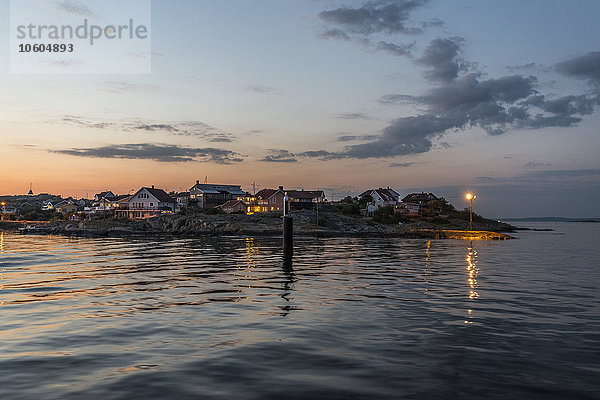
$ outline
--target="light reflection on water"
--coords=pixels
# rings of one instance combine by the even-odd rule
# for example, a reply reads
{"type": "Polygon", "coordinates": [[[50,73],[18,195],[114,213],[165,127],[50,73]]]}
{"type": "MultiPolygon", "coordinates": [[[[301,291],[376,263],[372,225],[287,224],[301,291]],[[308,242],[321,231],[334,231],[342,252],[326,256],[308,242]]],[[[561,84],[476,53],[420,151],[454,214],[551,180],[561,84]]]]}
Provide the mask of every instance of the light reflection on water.
{"type": "Polygon", "coordinates": [[[472,240],[470,243],[470,247],[467,248],[468,251],[466,261],[467,259],[468,282],[470,287],[469,294],[469,299],[473,300],[479,297],[478,293],[475,290],[477,286],[477,277],[479,270],[477,267],[477,251],[474,249],[472,240]]]}
{"type": "Polygon", "coordinates": [[[0,398],[304,398],[459,398],[463,397],[510,398],[593,398],[598,396],[600,333],[597,271],[596,258],[598,230],[587,226],[586,236],[569,231],[564,236],[526,233],[516,242],[471,242],[388,239],[297,239],[294,261],[282,259],[279,238],[211,238],[158,240],[95,239],[16,235],[0,232],[0,348],[0,398]],[[578,239],[568,242],[569,254],[564,254],[565,243],[571,236],[578,239]],[[563,271],[578,264],[577,273],[563,271]]]}

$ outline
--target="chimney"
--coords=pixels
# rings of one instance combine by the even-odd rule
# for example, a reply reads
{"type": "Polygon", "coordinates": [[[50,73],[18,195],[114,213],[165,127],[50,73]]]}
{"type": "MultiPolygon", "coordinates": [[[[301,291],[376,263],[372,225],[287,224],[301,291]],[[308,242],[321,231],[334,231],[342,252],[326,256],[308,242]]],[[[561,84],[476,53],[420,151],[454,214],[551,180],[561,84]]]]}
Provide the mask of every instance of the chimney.
{"type": "Polygon", "coordinates": [[[284,187],[283,186],[279,186],[279,190],[283,191],[284,189],[284,187]]]}
{"type": "Polygon", "coordinates": [[[196,180],[196,185],[200,184],[199,183],[199,180],[196,180]]]}
{"type": "Polygon", "coordinates": [[[150,187],[153,189],[156,187],[153,185],[150,187]]]}

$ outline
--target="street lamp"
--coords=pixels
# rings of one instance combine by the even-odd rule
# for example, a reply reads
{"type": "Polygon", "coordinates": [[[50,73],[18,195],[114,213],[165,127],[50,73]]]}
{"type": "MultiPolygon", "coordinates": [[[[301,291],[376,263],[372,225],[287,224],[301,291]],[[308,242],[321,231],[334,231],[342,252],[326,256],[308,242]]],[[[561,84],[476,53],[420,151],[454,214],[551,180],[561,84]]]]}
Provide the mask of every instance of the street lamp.
{"type": "Polygon", "coordinates": [[[476,197],[476,196],[470,193],[467,193],[466,196],[470,203],[469,225],[469,230],[472,230],[472,217],[473,211],[472,213],[473,203],[473,199],[477,198],[476,197]]]}
{"type": "Polygon", "coordinates": [[[5,207],[6,203],[5,202],[1,202],[0,204],[2,207],[2,214],[0,220],[3,221],[5,211],[5,207]]]}

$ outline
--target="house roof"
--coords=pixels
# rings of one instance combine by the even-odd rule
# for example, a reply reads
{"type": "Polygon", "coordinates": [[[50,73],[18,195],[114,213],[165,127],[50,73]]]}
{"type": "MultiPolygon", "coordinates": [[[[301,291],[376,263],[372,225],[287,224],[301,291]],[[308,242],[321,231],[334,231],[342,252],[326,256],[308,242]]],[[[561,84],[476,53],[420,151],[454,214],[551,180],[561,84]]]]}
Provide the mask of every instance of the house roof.
{"type": "Polygon", "coordinates": [[[372,189],[366,191],[359,195],[359,197],[363,197],[367,195],[371,195],[372,196],[374,192],[381,198],[385,201],[388,202],[394,202],[398,200],[399,194],[395,191],[389,187],[385,189],[384,188],[372,189]]]}
{"type": "Polygon", "coordinates": [[[111,192],[113,191],[105,191],[95,195],[95,197],[102,199],[103,198],[111,199],[115,197],[114,193],[111,192]]]}
{"type": "Polygon", "coordinates": [[[396,202],[398,199],[398,195],[394,196],[393,191],[389,189],[376,189],[375,192],[386,202],[396,202]]]}
{"type": "Polygon", "coordinates": [[[418,203],[431,201],[434,200],[439,200],[434,194],[430,193],[420,192],[422,193],[412,193],[406,196],[402,199],[402,202],[418,202],[418,203]]]}
{"type": "Polygon", "coordinates": [[[279,188],[281,189],[263,189],[256,193],[255,197],[258,198],[267,199],[279,192],[283,193],[283,194],[287,193],[288,197],[300,199],[300,198],[309,199],[319,198],[324,197],[324,192],[319,190],[315,191],[295,190],[289,190],[279,188]]]}
{"type": "Polygon", "coordinates": [[[311,199],[324,197],[324,192],[319,190],[315,191],[293,190],[284,190],[284,192],[287,192],[288,196],[294,198],[300,198],[311,199]]]}
{"type": "Polygon", "coordinates": [[[119,195],[115,196],[115,198],[111,200],[113,201],[118,202],[128,201],[132,196],[132,195],[125,194],[127,195],[119,195]]]}
{"type": "Polygon", "coordinates": [[[280,192],[280,190],[278,189],[263,189],[256,193],[256,198],[268,199],[278,192],[280,192]]]}
{"type": "Polygon", "coordinates": [[[225,192],[225,193],[239,195],[243,195],[246,193],[242,190],[240,185],[234,185],[212,184],[203,184],[197,183],[189,189],[191,190],[196,190],[201,191],[206,194],[217,194],[225,192]]]}
{"type": "Polygon", "coordinates": [[[167,194],[164,190],[160,189],[145,187],[141,187],[134,195],[130,196],[133,197],[143,190],[146,190],[160,202],[165,203],[176,203],[176,200],[175,200],[167,194]]]}
{"type": "Polygon", "coordinates": [[[232,208],[237,206],[241,204],[242,205],[246,208],[246,204],[243,202],[239,200],[230,200],[225,203],[217,207],[224,209],[227,208],[232,208]]]}
{"type": "Polygon", "coordinates": [[[144,189],[145,189],[149,192],[161,202],[166,203],[176,203],[176,201],[163,190],[162,189],[150,188],[145,187],[144,189]]]}
{"type": "Polygon", "coordinates": [[[55,205],[55,207],[59,207],[64,206],[68,204],[69,205],[75,206],[75,204],[70,200],[63,200],[61,201],[55,205]]]}

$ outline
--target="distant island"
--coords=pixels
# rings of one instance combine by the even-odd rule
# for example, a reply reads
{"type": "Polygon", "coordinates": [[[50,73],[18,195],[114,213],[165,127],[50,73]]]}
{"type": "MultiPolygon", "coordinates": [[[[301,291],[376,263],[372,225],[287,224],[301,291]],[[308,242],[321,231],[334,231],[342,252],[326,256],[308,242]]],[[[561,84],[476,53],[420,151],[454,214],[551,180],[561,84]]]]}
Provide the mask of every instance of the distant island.
{"type": "Polygon", "coordinates": [[[2,229],[19,229],[23,232],[92,236],[129,236],[152,235],[190,236],[213,235],[282,235],[282,217],[285,208],[295,218],[295,235],[324,237],[353,236],[424,238],[499,239],[511,238],[505,233],[517,231],[516,227],[503,222],[487,219],[467,209],[458,210],[443,197],[438,197],[431,193],[411,193],[403,197],[391,188],[370,189],[355,197],[348,197],[336,202],[326,201],[324,191],[314,190],[264,189],[255,194],[244,192],[239,185],[204,184],[197,182],[188,192],[169,193],[154,187],[143,187],[133,194],[116,195],[109,191],[96,194],[93,200],[63,198],[46,194],[2,197],[4,223],[0,225],[2,229]],[[5,222],[10,218],[15,222],[5,222]]]}
{"type": "Polygon", "coordinates": [[[522,217],[518,218],[504,218],[505,221],[516,222],[575,222],[585,222],[600,223],[600,218],[578,218],[556,217],[522,217]]]}
{"type": "MultiPolygon", "coordinates": [[[[18,229],[24,233],[52,234],[99,237],[132,237],[164,235],[182,237],[241,235],[250,236],[280,236],[282,231],[282,222],[280,213],[274,213],[247,215],[240,213],[222,213],[190,212],[183,214],[162,215],[142,220],[92,219],[79,222],[61,221],[35,222],[16,221],[0,223],[2,229],[18,229]]],[[[371,218],[345,214],[335,206],[329,206],[319,211],[318,220],[316,210],[293,210],[290,215],[294,217],[295,224],[294,228],[296,236],[325,237],[393,237],[442,239],[446,238],[469,239],[487,239],[494,240],[512,238],[505,234],[518,230],[515,226],[477,216],[474,220],[472,231],[467,230],[468,220],[462,211],[445,217],[416,217],[404,222],[398,221],[390,214],[371,218]]]]}

